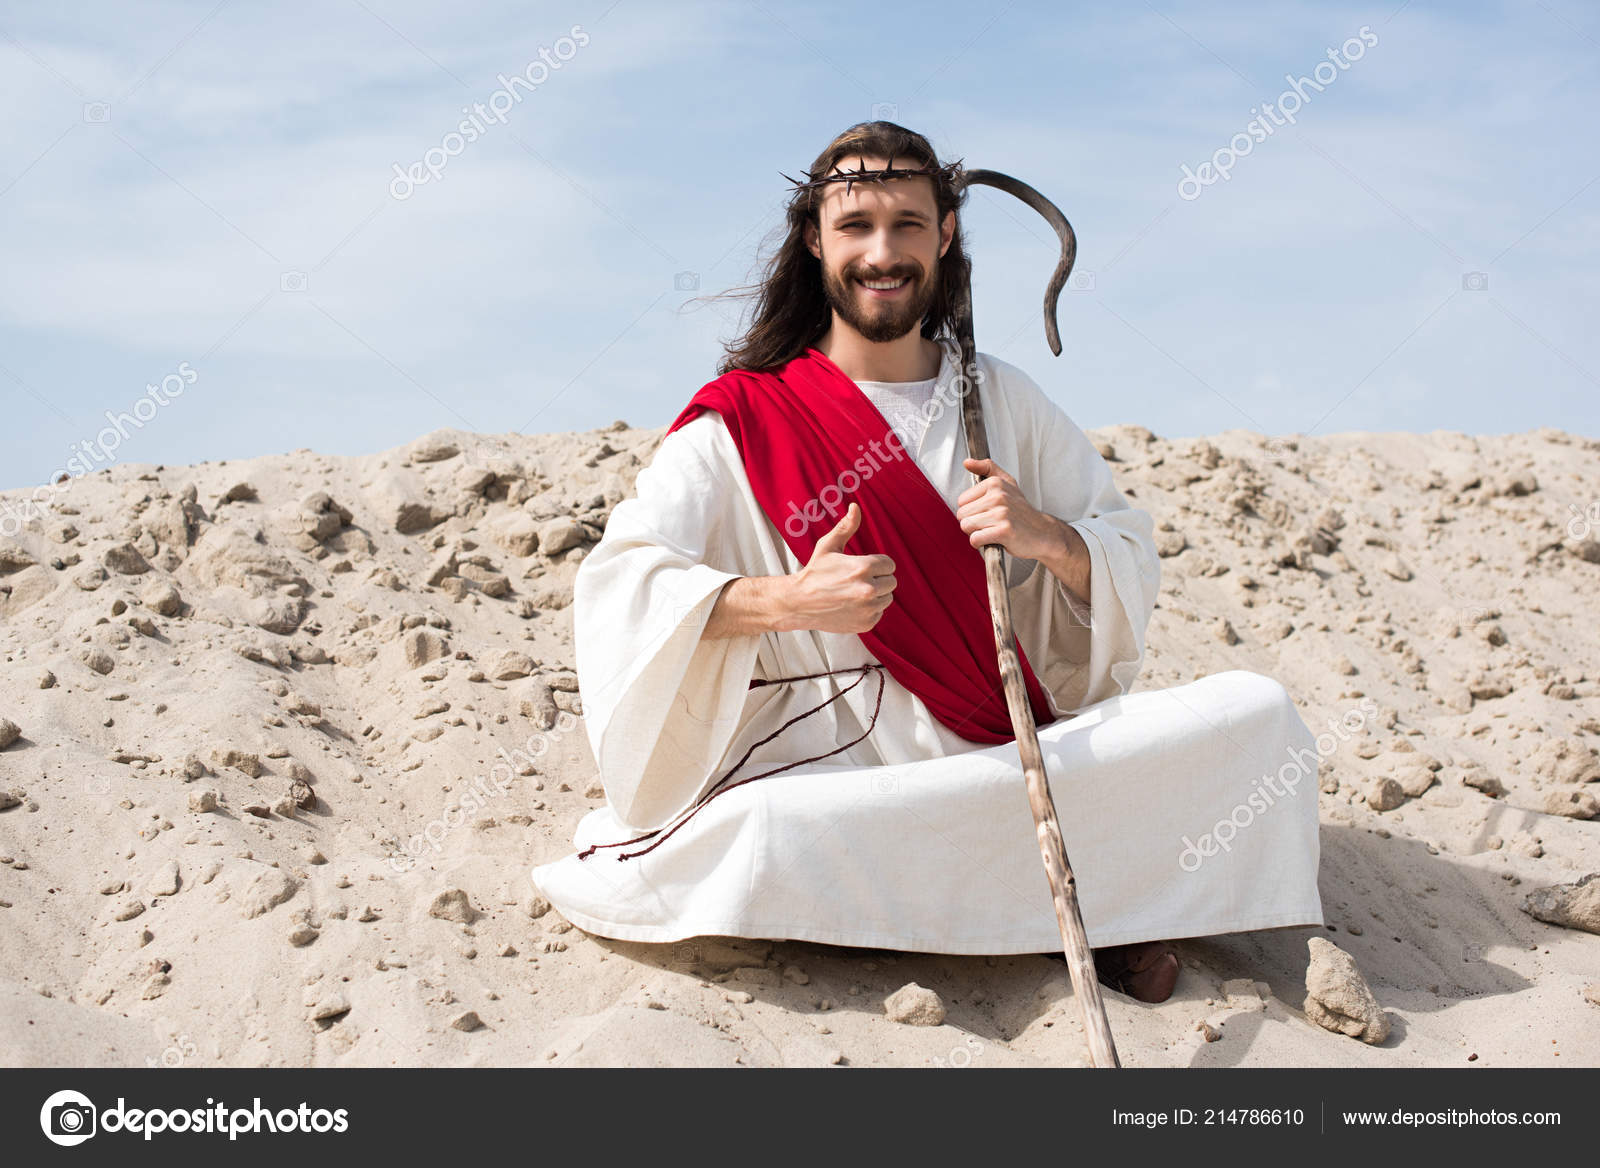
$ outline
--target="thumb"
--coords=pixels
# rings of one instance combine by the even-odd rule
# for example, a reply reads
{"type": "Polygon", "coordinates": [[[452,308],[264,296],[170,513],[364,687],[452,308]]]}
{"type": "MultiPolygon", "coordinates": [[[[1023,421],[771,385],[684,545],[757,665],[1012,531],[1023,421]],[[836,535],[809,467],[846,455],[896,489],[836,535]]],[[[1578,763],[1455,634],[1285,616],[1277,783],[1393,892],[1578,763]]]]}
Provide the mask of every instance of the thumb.
{"type": "Polygon", "coordinates": [[[858,529],[860,524],[861,513],[859,505],[852,502],[843,518],[816,543],[813,553],[813,558],[825,554],[842,552],[845,545],[858,529]]]}

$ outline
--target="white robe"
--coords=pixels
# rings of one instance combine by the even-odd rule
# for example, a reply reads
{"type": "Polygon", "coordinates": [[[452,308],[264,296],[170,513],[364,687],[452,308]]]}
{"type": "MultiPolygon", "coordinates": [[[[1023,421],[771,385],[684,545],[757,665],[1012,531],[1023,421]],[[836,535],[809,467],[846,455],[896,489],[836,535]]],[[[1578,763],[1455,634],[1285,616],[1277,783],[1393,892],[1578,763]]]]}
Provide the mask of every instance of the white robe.
{"type": "MultiPolygon", "coordinates": [[[[1148,513],[1129,507],[1088,438],[1023,371],[980,353],[980,390],[992,458],[1015,476],[1033,506],[1071,522],[1086,542],[1093,571],[1087,610],[1041,563],[1007,557],[1017,636],[1060,718],[1038,733],[1091,944],[1095,946],[1323,922],[1318,892],[1317,779],[1314,739],[1278,682],[1236,670],[1165,690],[1132,693],[1160,580],[1148,513]]],[[[1057,951],[1061,943],[1015,744],[982,747],[951,732],[884,670],[758,749],[735,779],[832,750],[866,730],[881,676],[885,689],[875,730],[844,753],[720,793],[649,855],[617,860],[655,841],[534,867],[532,880],[566,918],[594,935],[660,943],[700,935],[744,936],[941,953],[996,954],[1057,951]]],[[[873,661],[858,636],[809,631],[701,639],[719,589],[739,576],[791,574],[802,568],[755,499],[739,454],[719,415],[706,412],[665,438],[579,571],[574,596],[576,654],[587,731],[608,801],[579,822],[574,846],[628,839],[666,824],[703,794],[757,741],[854,680],[851,675],[748,689],[749,680],[816,673],[873,661]]],[[[971,483],[958,405],[933,417],[916,461],[951,506],[971,483]]],[[[940,385],[956,371],[947,345],[940,385]]]]}

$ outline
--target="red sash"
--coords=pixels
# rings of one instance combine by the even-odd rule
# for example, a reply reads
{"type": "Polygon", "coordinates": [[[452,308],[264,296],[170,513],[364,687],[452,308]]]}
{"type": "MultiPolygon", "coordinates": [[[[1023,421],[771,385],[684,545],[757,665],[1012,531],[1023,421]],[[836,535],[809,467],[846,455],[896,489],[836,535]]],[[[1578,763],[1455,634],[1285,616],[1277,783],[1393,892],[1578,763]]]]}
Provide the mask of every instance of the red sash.
{"type": "MultiPolygon", "coordinates": [[[[673,422],[668,434],[708,409],[720,414],[741,456],[756,499],[799,562],[808,562],[818,540],[837,523],[853,500],[861,505],[861,524],[850,542],[850,554],[886,554],[895,562],[895,598],[873,629],[859,635],[867,649],[950,730],[975,743],[1002,743],[1014,738],[999,672],[982,553],[971,545],[954,513],[861,389],[818,349],[811,348],[775,373],[734,370],[703,386],[673,422]]],[[[1021,667],[1036,724],[1053,722],[1048,701],[1019,645],[1021,667]]]]}

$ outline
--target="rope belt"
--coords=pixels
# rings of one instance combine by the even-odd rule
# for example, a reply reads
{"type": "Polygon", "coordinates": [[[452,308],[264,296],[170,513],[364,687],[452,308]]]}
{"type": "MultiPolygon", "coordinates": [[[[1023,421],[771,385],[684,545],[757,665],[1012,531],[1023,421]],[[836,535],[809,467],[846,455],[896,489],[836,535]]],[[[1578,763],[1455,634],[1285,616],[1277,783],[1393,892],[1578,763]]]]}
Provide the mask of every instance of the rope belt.
{"type": "Polygon", "coordinates": [[[872,664],[791,677],[751,680],[749,688],[853,673],[861,675],[820,704],[790,719],[776,730],[750,747],[733,767],[728,771],[699,799],[682,813],[670,824],[629,840],[592,845],[577,855],[582,861],[601,848],[622,847],[640,843],[658,836],[654,843],[636,852],[617,853],[616,860],[625,860],[646,854],[663,843],[713,798],[745,784],[841,753],[865,739],[872,732],[878,718],[885,686],[883,664],[872,664]],[[785,730],[843,697],[863,682],[869,673],[877,673],[878,688],[868,728],[855,739],[823,754],[800,760],[729,783],[729,779],[748,761],[755,750],[776,738],[785,730]]]}

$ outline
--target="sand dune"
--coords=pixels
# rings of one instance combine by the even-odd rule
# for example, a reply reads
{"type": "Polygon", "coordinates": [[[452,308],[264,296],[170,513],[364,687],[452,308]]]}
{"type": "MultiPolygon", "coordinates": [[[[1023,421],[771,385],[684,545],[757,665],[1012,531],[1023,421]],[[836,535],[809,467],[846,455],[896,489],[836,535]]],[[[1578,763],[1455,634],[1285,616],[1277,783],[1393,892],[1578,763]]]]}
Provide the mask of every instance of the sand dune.
{"type": "MultiPolygon", "coordinates": [[[[489,437],[441,430],[401,449],[355,459],[296,453],[189,467],[119,466],[75,481],[0,550],[0,1065],[1063,1065],[1085,1058],[1064,965],[1045,957],[959,958],[708,938],[665,947],[613,942],[575,930],[533,894],[528,869],[567,852],[574,823],[602,797],[580,722],[568,603],[576,566],[663,436],[618,425],[588,434],[489,437]],[[891,1021],[884,1003],[910,982],[938,996],[925,1026],[891,1021]],[[538,757],[495,769],[501,748],[538,757]]],[[[1600,1054],[1600,882],[1576,883],[1600,867],[1600,621],[1600,443],[1551,430],[1507,436],[1356,434],[1271,440],[1245,431],[1171,442],[1127,425],[1093,432],[1124,490],[1156,518],[1165,578],[1140,689],[1237,667],[1277,676],[1327,743],[1321,773],[1324,906],[1331,927],[1185,940],[1178,993],[1154,1008],[1111,993],[1112,1026],[1127,1065],[1597,1065],[1600,1054]],[[1338,1011],[1342,982],[1305,1009],[1312,936],[1351,956],[1380,1008],[1384,1040],[1338,1011]]]]}

